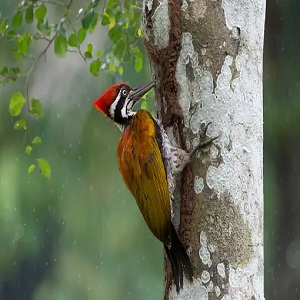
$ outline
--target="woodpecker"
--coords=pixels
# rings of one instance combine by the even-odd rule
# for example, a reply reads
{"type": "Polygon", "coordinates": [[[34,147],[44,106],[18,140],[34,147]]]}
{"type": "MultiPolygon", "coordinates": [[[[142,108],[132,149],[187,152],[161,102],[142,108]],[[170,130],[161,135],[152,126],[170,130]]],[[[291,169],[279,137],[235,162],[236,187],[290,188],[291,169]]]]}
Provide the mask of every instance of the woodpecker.
{"type": "Polygon", "coordinates": [[[96,109],[101,111],[119,126],[122,132],[117,149],[117,155],[120,172],[127,187],[133,195],[142,214],[149,228],[157,239],[162,242],[171,266],[177,293],[183,288],[183,275],[192,283],[193,278],[193,268],[188,255],[177,234],[172,222],[172,197],[175,187],[175,179],[181,172],[189,161],[192,154],[178,148],[173,147],[160,121],[152,117],[150,113],[142,109],[136,112],[132,110],[134,106],[142,96],[152,89],[155,83],[151,82],[135,88],[130,87],[127,83],[119,83],[111,85],[93,104],[96,109]]]}

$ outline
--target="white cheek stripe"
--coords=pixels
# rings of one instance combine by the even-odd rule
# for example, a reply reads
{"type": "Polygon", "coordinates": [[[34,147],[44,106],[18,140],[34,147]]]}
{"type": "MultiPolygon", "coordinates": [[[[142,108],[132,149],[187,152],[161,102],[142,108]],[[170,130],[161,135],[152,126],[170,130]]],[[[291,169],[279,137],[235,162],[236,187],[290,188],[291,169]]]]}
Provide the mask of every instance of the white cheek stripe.
{"type": "Polygon", "coordinates": [[[120,99],[121,95],[121,91],[120,91],[117,96],[113,103],[111,105],[109,111],[110,115],[112,118],[113,120],[115,113],[116,107],[120,99]]]}
{"type": "Polygon", "coordinates": [[[127,118],[127,105],[128,97],[125,101],[123,106],[121,110],[121,114],[122,118],[127,118]]]}
{"type": "Polygon", "coordinates": [[[132,111],[133,103],[133,102],[128,96],[125,101],[124,105],[121,110],[121,114],[122,118],[128,118],[128,116],[133,116],[134,114],[134,112],[132,111]]]}

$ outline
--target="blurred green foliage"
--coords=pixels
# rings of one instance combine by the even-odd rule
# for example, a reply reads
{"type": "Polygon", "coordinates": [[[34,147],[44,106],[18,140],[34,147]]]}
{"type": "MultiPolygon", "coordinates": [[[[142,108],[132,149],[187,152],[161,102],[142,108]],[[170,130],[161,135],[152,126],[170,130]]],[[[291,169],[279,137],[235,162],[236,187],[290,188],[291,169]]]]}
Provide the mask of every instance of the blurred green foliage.
{"type": "Polygon", "coordinates": [[[299,70],[300,37],[297,31],[300,25],[299,10],[299,1],[295,0],[283,1],[285,0],[273,1],[269,0],[267,3],[264,54],[264,161],[265,229],[264,246],[265,254],[265,299],[280,300],[284,299],[295,300],[300,299],[300,240],[299,235],[300,217],[300,204],[299,200],[300,190],[300,131],[299,70]]]}
{"type": "MultiPolygon", "coordinates": [[[[140,26],[140,14],[137,2],[126,0],[122,2],[115,0],[110,0],[99,6],[100,0],[85,1],[87,3],[71,0],[67,2],[46,0],[41,2],[33,0],[26,0],[19,3],[13,3],[11,7],[12,11],[12,17],[6,17],[5,13],[0,20],[0,29],[1,41],[4,42],[14,57],[10,63],[13,67],[6,63],[0,68],[0,82],[4,85],[22,78],[26,78],[26,85],[23,91],[15,91],[10,98],[9,109],[11,116],[18,117],[14,122],[14,130],[26,130],[28,114],[37,117],[43,117],[43,109],[41,101],[35,97],[30,97],[29,90],[32,74],[41,58],[46,58],[47,53],[52,45],[56,56],[63,59],[69,51],[79,54],[85,62],[89,61],[89,70],[91,74],[97,77],[100,70],[109,70],[111,74],[118,73],[121,77],[124,72],[124,66],[134,63],[136,72],[141,72],[143,64],[142,53],[139,48],[138,40],[141,35],[140,26]],[[92,34],[97,26],[102,27],[109,26],[108,35],[111,40],[110,46],[107,50],[97,49],[90,41],[83,45],[87,40],[87,34],[92,34]],[[42,42],[46,43],[38,54],[34,53],[42,42]],[[51,6],[62,17],[58,19],[51,11],[51,6]],[[27,116],[22,111],[27,101],[27,116]],[[80,5],[79,9],[74,7],[80,5]]],[[[34,172],[36,165],[46,178],[50,178],[51,170],[49,162],[44,158],[37,158],[36,163],[32,161],[28,168],[28,173],[34,172]]],[[[24,148],[27,154],[31,154],[35,143],[24,148]]]]}

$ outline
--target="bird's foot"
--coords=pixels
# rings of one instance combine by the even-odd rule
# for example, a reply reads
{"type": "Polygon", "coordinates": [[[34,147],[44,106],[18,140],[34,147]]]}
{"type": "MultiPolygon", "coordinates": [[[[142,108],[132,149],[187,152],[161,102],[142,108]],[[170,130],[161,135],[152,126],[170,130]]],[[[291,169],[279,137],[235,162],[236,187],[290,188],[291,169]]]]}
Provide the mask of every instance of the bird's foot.
{"type": "Polygon", "coordinates": [[[189,154],[191,158],[198,150],[201,150],[203,152],[208,152],[208,151],[214,140],[216,140],[219,136],[219,135],[212,138],[207,136],[207,130],[208,128],[211,124],[211,122],[209,122],[200,133],[200,142],[189,154]]]}

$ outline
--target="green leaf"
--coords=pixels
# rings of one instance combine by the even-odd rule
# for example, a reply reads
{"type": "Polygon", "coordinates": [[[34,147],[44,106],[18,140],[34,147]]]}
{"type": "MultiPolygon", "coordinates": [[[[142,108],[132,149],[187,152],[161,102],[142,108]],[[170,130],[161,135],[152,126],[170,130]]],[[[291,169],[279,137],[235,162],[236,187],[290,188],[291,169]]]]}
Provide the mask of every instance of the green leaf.
{"type": "Polygon", "coordinates": [[[130,0],[125,0],[123,3],[125,10],[129,11],[132,4],[132,1],[130,0]]]}
{"type": "Polygon", "coordinates": [[[14,122],[14,126],[13,126],[15,130],[19,130],[23,129],[26,130],[26,120],[24,118],[20,118],[22,119],[17,120],[14,122]]]}
{"type": "Polygon", "coordinates": [[[109,9],[106,8],[104,13],[109,19],[109,25],[111,29],[115,24],[115,12],[113,10],[109,9]]]}
{"type": "Polygon", "coordinates": [[[36,98],[32,98],[30,102],[30,112],[31,114],[39,117],[43,116],[43,110],[41,102],[36,98]]]}
{"type": "Polygon", "coordinates": [[[12,27],[16,30],[21,26],[23,18],[23,13],[20,11],[18,11],[14,16],[12,20],[12,27]]]}
{"type": "Polygon", "coordinates": [[[88,45],[87,43],[86,50],[86,51],[92,53],[93,51],[93,46],[90,42],[88,45]]]}
{"type": "Polygon", "coordinates": [[[40,137],[38,136],[34,137],[34,138],[32,142],[33,145],[36,145],[41,143],[42,141],[40,137]]]}
{"type": "Polygon", "coordinates": [[[98,16],[98,13],[95,13],[93,16],[92,20],[89,27],[89,31],[92,33],[94,30],[97,24],[99,14],[98,16]]]}
{"type": "Polygon", "coordinates": [[[101,57],[103,53],[103,51],[102,50],[98,50],[97,53],[97,57],[101,57]]]}
{"type": "Polygon", "coordinates": [[[8,28],[7,23],[7,19],[5,19],[1,21],[0,26],[0,35],[3,36],[5,35],[8,28]]]}
{"type": "Polygon", "coordinates": [[[124,70],[123,66],[120,66],[118,70],[119,74],[122,76],[124,72],[124,70]]]}
{"type": "Polygon", "coordinates": [[[149,104],[147,103],[149,102],[145,100],[143,101],[142,101],[141,105],[141,109],[148,110],[149,104]]]}
{"type": "Polygon", "coordinates": [[[67,49],[67,40],[65,36],[61,34],[59,34],[56,38],[54,42],[54,51],[56,55],[56,56],[60,57],[64,57],[66,55],[67,49]]]}
{"type": "Polygon", "coordinates": [[[85,58],[92,59],[92,53],[87,51],[84,53],[85,58]]]}
{"type": "Polygon", "coordinates": [[[124,40],[120,40],[117,45],[114,51],[114,54],[117,59],[121,61],[123,58],[124,51],[125,45],[125,44],[124,40]]]}
{"type": "Polygon", "coordinates": [[[101,25],[104,26],[111,24],[110,23],[110,21],[109,17],[105,14],[102,15],[101,25]]]}
{"type": "Polygon", "coordinates": [[[31,41],[30,37],[29,37],[25,35],[21,36],[18,40],[18,49],[20,53],[25,55],[26,54],[28,53],[28,47],[31,42],[31,41]]]}
{"type": "Polygon", "coordinates": [[[124,36],[123,28],[120,26],[116,25],[110,29],[108,33],[109,38],[116,44],[118,43],[120,39],[124,36]]]}
{"type": "Polygon", "coordinates": [[[106,6],[107,9],[112,9],[116,8],[119,4],[119,0],[109,0],[106,6]]]}
{"type": "Polygon", "coordinates": [[[143,61],[141,57],[135,57],[135,68],[136,72],[140,72],[142,69],[143,65],[143,61]]]}
{"type": "Polygon", "coordinates": [[[85,16],[82,20],[82,27],[87,30],[88,29],[90,25],[93,20],[94,15],[94,11],[92,8],[85,16]]]}
{"type": "Polygon", "coordinates": [[[122,16],[123,15],[121,11],[118,11],[115,16],[115,21],[117,24],[120,20],[122,16]]]}
{"type": "Polygon", "coordinates": [[[98,76],[101,64],[101,61],[100,60],[96,60],[96,61],[91,62],[89,70],[90,70],[90,73],[97,77],[98,76]]]}
{"type": "Polygon", "coordinates": [[[117,70],[115,64],[111,63],[109,63],[108,66],[108,68],[111,74],[117,73],[116,72],[117,70]]]}
{"type": "Polygon", "coordinates": [[[68,41],[69,46],[73,47],[77,47],[77,39],[75,34],[73,33],[69,36],[68,41]]]}
{"type": "MultiPolygon", "coordinates": [[[[6,36],[8,40],[12,40],[16,38],[16,32],[14,30],[10,30],[6,35],[6,36]]],[[[8,25],[7,28],[8,30],[8,25]]]]}
{"type": "Polygon", "coordinates": [[[143,64],[142,54],[140,50],[138,49],[140,48],[134,47],[133,52],[135,54],[134,59],[135,57],[135,68],[136,72],[140,72],[142,70],[143,64]]]}
{"type": "Polygon", "coordinates": [[[11,73],[16,75],[20,73],[20,68],[18,67],[12,68],[14,67],[10,68],[10,71],[11,73]]]}
{"type": "Polygon", "coordinates": [[[35,165],[33,164],[31,164],[28,169],[28,174],[29,174],[35,170],[35,165]]]}
{"type": "Polygon", "coordinates": [[[49,36],[51,34],[52,30],[52,28],[56,28],[53,30],[56,30],[60,33],[60,30],[57,30],[57,26],[57,24],[51,24],[51,28],[48,21],[48,19],[45,23],[43,20],[38,20],[37,25],[37,29],[43,33],[47,36],[49,36]]]}
{"type": "Polygon", "coordinates": [[[2,68],[0,72],[1,75],[5,75],[4,76],[8,74],[8,69],[6,66],[2,68]]]}
{"type": "Polygon", "coordinates": [[[23,54],[24,55],[28,53],[28,47],[31,42],[31,38],[27,35],[29,34],[25,32],[18,40],[18,49],[19,53],[23,54]]]}
{"type": "Polygon", "coordinates": [[[138,37],[141,37],[142,35],[142,31],[140,27],[137,32],[138,37]]]}
{"type": "Polygon", "coordinates": [[[33,11],[33,7],[31,6],[27,8],[25,14],[25,19],[26,23],[30,25],[33,21],[34,16],[33,11]]]}
{"type": "Polygon", "coordinates": [[[86,37],[86,30],[82,27],[78,30],[77,35],[78,42],[81,44],[85,39],[86,37]]]}
{"type": "Polygon", "coordinates": [[[41,158],[37,159],[37,160],[39,167],[40,170],[43,175],[44,176],[49,179],[50,179],[51,175],[51,169],[49,164],[45,159],[41,158]]]}
{"type": "MultiPolygon", "coordinates": [[[[40,20],[38,20],[37,25],[37,29],[42,32],[47,36],[49,36],[51,34],[52,30],[50,26],[49,25],[48,19],[46,22],[44,22],[40,20]]],[[[51,26],[53,26],[52,23],[51,26]]]]}
{"type": "Polygon", "coordinates": [[[21,112],[22,108],[24,105],[26,101],[24,97],[21,92],[15,92],[11,97],[9,105],[9,111],[12,116],[18,116],[21,112]]]}
{"type": "Polygon", "coordinates": [[[45,5],[43,3],[41,6],[36,9],[35,14],[35,18],[38,20],[43,21],[44,18],[47,12],[47,9],[45,5]]]}
{"type": "Polygon", "coordinates": [[[25,149],[25,153],[28,155],[30,155],[33,149],[32,147],[33,146],[27,145],[25,149]]]}
{"type": "Polygon", "coordinates": [[[37,28],[39,31],[43,31],[43,25],[44,25],[43,21],[38,20],[37,24],[37,28]]]}

